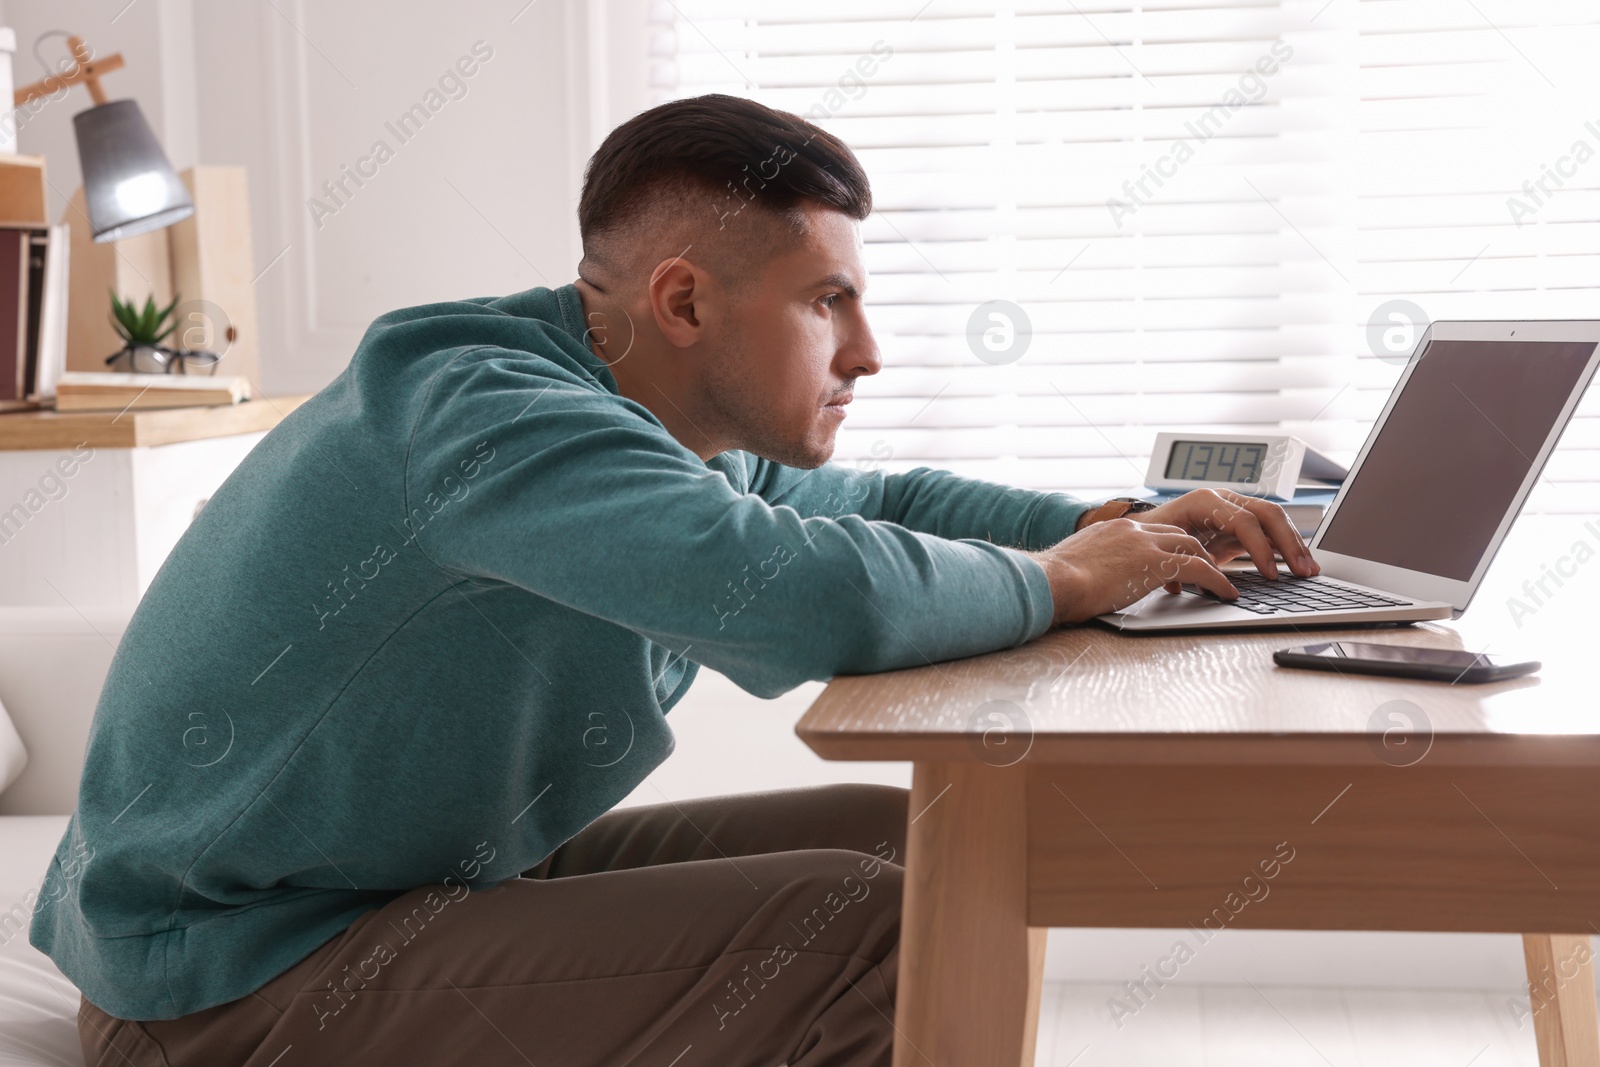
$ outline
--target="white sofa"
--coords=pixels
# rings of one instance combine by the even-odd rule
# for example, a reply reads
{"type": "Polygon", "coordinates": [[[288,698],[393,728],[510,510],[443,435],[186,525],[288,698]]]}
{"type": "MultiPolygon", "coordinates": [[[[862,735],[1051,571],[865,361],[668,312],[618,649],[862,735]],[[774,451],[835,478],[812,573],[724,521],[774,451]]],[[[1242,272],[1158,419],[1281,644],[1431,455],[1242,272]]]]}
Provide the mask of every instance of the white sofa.
{"type": "Polygon", "coordinates": [[[0,1067],[84,1067],[75,1026],[80,994],[50,960],[27,943],[27,927],[36,893],[50,858],[65,829],[74,804],[86,738],[101,686],[131,609],[75,609],[68,607],[0,607],[0,699],[28,753],[21,775],[0,796],[0,1067]]]}

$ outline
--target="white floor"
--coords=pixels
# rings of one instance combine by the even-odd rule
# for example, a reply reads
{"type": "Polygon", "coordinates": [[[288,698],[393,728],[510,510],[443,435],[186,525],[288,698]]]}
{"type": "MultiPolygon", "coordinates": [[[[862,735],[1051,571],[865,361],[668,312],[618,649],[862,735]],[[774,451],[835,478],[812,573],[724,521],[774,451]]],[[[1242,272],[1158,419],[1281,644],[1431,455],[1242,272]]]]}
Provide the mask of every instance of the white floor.
{"type": "Polygon", "coordinates": [[[1107,1001],[1123,993],[1121,985],[1050,982],[1044,989],[1036,1067],[1403,1067],[1538,1067],[1531,1021],[1519,1027],[1503,995],[1459,990],[1427,991],[1170,984],[1158,990],[1136,1013],[1114,1018],[1107,1001]]]}

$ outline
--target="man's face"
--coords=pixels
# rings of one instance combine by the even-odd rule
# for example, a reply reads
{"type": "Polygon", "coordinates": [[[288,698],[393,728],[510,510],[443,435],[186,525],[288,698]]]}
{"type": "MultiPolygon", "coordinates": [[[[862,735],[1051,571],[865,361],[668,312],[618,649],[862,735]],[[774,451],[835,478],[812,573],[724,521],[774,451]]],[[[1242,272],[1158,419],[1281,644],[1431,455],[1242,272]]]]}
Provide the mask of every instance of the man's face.
{"type": "Polygon", "coordinates": [[[762,272],[730,303],[727,328],[705,368],[704,386],[709,407],[719,415],[723,433],[741,449],[788,466],[813,469],[830,459],[856,377],[878,373],[881,358],[861,303],[867,279],[861,262],[858,223],[841,212],[808,204],[806,234],[792,248],[754,268],[762,272]]]}

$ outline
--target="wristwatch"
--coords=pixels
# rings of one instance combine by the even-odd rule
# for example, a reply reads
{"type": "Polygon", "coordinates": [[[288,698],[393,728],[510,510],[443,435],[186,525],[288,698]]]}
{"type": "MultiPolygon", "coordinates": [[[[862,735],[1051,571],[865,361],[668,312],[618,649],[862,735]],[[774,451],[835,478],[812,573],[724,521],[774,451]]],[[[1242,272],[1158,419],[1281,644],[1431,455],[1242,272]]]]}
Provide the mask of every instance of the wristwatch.
{"type": "Polygon", "coordinates": [[[1086,526],[1094,523],[1122,517],[1128,515],[1153,510],[1157,505],[1151,501],[1132,497],[1117,497],[1107,501],[1089,513],[1081,525],[1086,526]]]}

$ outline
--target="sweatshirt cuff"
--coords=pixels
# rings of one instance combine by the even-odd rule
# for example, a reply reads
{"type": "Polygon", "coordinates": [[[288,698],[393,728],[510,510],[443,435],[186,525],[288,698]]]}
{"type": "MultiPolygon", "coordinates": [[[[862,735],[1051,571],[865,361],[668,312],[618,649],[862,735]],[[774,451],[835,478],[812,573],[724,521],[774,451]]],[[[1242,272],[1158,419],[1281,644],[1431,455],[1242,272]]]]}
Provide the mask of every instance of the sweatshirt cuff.
{"type": "Polygon", "coordinates": [[[1027,517],[1023,533],[1024,549],[1039,550],[1053,546],[1076,532],[1080,517],[1097,505],[1077,498],[1065,493],[1042,493],[1027,517]]]}
{"type": "Polygon", "coordinates": [[[1045,570],[1041,564],[1021,550],[1010,548],[1003,548],[1016,565],[1023,598],[1023,632],[1018,645],[1037,638],[1049,630],[1054,616],[1054,600],[1045,570]]]}

